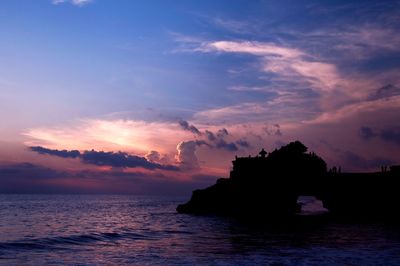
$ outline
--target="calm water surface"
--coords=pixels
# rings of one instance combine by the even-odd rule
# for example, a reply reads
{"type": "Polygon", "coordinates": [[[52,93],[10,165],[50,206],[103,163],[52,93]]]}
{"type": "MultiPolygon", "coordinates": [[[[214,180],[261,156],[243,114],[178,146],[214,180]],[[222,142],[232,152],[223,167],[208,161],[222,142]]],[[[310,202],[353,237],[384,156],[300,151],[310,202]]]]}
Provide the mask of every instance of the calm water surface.
{"type": "Polygon", "coordinates": [[[185,202],[186,198],[138,197],[132,196],[23,195],[0,195],[0,265],[41,265],[45,264],[92,265],[184,265],[202,264],[223,265],[400,265],[400,227],[378,224],[355,224],[327,222],[306,224],[250,226],[245,223],[230,219],[214,217],[202,217],[177,214],[175,208],[178,203],[185,202]]]}

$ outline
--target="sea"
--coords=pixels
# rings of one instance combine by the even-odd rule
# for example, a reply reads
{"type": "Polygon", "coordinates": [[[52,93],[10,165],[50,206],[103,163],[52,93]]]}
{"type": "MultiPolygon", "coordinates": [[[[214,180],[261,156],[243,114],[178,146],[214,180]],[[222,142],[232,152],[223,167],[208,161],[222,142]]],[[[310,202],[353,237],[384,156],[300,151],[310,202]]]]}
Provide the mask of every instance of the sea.
{"type": "Polygon", "coordinates": [[[284,224],[252,223],[229,218],[210,216],[196,216],[177,213],[175,209],[178,204],[185,202],[189,198],[115,195],[0,195],[0,265],[7,265],[400,265],[400,226],[384,223],[359,223],[338,221],[304,222],[284,224]]]}

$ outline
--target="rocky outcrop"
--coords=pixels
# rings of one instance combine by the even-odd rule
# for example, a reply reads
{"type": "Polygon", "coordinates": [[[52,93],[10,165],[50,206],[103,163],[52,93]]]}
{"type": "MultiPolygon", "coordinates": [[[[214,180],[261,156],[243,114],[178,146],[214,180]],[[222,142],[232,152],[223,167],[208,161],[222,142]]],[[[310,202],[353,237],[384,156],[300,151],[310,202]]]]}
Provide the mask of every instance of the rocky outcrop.
{"type": "Polygon", "coordinates": [[[301,142],[297,141],[285,146],[268,154],[262,150],[260,156],[236,158],[233,162],[233,169],[228,179],[219,179],[215,185],[201,190],[195,190],[189,202],[178,206],[177,211],[181,213],[210,214],[241,216],[245,215],[250,216],[271,216],[271,214],[279,216],[289,216],[295,214],[299,209],[297,202],[297,198],[303,191],[310,190],[317,184],[320,178],[325,176],[327,172],[326,163],[319,157],[313,153],[307,153],[307,149],[301,142]]]}
{"type": "Polygon", "coordinates": [[[188,203],[177,206],[178,213],[205,214],[211,214],[244,217],[267,218],[265,219],[292,217],[301,210],[297,200],[300,195],[311,195],[322,201],[325,207],[333,214],[340,216],[354,216],[363,217],[370,216],[381,217],[396,216],[400,208],[400,192],[397,184],[400,179],[400,171],[398,166],[394,166],[388,171],[373,173],[341,173],[336,170],[328,172],[326,164],[322,158],[313,153],[308,153],[307,148],[300,141],[296,141],[267,154],[263,149],[257,157],[236,157],[233,163],[233,167],[229,178],[221,178],[213,185],[205,189],[195,190],[188,203]]]}

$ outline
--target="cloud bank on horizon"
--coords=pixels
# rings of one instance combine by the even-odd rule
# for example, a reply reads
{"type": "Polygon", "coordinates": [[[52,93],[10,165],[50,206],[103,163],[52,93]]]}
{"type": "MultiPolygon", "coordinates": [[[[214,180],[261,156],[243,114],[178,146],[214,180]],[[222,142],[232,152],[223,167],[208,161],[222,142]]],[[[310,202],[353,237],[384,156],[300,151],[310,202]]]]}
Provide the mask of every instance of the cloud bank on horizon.
{"type": "Polygon", "coordinates": [[[5,67],[0,68],[0,99],[4,102],[0,130],[2,141],[8,148],[0,153],[0,170],[8,191],[26,191],[24,178],[31,178],[47,171],[40,183],[51,191],[65,188],[89,191],[105,191],[109,182],[119,181],[112,191],[127,192],[137,179],[140,185],[130,191],[147,193],[163,186],[176,192],[181,183],[188,187],[229,174],[230,162],[235,155],[243,156],[254,155],[263,147],[270,150],[297,139],[324,158],[330,166],[341,166],[343,171],[378,171],[381,165],[400,164],[400,36],[400,1],[334,1],[245,1],[172,2],[156,1],[149,3],[121,1],[117,5],[106,1],[74,0],[50,0],[46,3],[26,3],[27,16],[18,15],[14,1],[2,1],[5,12],[1,19],[0,27],[5,33],[0,39],[4,49],[0,51],[5,67]],[[19,173],[20,183],[8,180],[16,176],[10,172],[19,173]],[[95,178],[102,174],[107,177],[97,184],[95,178]]]}

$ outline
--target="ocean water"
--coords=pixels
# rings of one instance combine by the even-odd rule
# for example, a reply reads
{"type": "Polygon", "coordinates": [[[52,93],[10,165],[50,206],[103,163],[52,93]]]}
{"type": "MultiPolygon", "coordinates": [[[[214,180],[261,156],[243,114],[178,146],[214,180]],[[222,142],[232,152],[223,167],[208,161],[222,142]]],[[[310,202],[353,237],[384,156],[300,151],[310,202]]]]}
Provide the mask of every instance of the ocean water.
{"type": "Polygon", "coordinates": [[[294,223],[287,225],[257,225],[226,218],[193,216],[176,213],[175,208],[177,204],[184,202],[188,198],[176,198],[94,195],[0,195],[0,264],[5,265],[180,265],[204,264],[209,265],[400,265],[400,227],[376,223],[359,224],[340,222],[294,223]]]}

